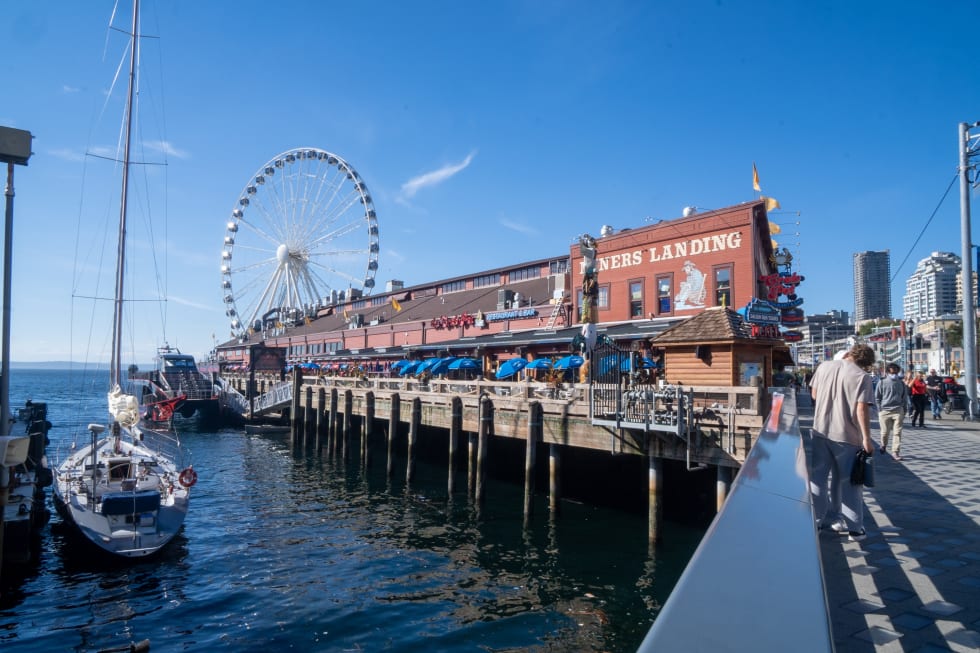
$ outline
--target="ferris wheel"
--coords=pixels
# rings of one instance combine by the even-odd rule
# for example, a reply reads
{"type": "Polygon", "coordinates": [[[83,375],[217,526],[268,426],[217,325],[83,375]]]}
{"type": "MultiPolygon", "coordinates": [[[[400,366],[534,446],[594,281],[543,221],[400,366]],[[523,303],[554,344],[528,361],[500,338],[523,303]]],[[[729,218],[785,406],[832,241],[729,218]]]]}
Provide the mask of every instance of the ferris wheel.
{"type": "Polygon", "coordinates": [[[269,320],[284,322],[301,319],[319,306],[335,302],[342,296],[348,299],[369,294],[374,288],[380,247],[378,221],[367,187],[352,166],[337,155],[315,148],[301,148],[284,152],[260,167],[243,189],[227,224],[222,253],[221,273],[225,310],[230,322],[233,337],[246,340],[250,333],[261,330],[269,320]]]}

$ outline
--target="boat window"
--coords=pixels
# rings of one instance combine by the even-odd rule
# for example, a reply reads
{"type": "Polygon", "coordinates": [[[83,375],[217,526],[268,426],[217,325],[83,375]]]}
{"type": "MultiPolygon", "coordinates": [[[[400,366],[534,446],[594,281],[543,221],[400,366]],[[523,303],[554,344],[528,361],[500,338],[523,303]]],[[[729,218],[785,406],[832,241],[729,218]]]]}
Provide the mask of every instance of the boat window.
{"type": "Polygon", "coordinates": [[[110,480],[121,480],[129,477],[130,464],[128,460],[109,460],[109,476],[110,480]]]}

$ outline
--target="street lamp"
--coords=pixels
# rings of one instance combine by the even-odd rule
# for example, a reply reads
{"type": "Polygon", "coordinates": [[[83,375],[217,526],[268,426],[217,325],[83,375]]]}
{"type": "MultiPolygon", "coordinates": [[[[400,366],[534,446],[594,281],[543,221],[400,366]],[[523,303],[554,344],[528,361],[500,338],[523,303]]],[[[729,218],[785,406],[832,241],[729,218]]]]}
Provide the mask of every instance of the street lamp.
{"type": "Polygon", "coordinates": [[[907,344],[906,348],[907,356],[907,363],[906,372],[913,372],[913,355],[912,350],[914,334],[915,321],[910,319],[906,321],[907,327],[907,344]]]}
{"type": "Polygon", "coordinates": [[[31,155],[32,135],[28,131],[6,127],[0,127],[0,161],[7,164],[4,244],[2,314],[2,324],[0,324],[0,347],[2,347],[2,362],[0,362],[0,420],[0,436],[10,435],[11,425],[11,412],[9,406],[9,394],[10,336],[12,248],[14,181],[14,164],[26,166],[31,155]]]}

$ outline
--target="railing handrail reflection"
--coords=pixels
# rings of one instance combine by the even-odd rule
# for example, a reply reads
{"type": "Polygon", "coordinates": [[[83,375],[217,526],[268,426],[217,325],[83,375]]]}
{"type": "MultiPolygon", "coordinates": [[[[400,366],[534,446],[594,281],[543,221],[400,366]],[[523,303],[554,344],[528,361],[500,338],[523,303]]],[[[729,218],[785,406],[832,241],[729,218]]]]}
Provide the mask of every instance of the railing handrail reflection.
{"type": "Polygon", "coordinates": [[[795,395],[790,388],[774,388],[771,414],[734,482],[722,510],[718,513],[639,649],[639,653],[679,651],[810,651],[823,653],[834,650],[832,632],[810,494],[805,452],[797,416],[795,395]]]}

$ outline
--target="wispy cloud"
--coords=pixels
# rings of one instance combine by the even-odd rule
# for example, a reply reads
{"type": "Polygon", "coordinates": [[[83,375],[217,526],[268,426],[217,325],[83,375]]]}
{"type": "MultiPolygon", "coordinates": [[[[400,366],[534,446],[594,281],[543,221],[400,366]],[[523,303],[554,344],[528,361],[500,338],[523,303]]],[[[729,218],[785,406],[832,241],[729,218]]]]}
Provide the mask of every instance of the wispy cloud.
{"type": "Polygon", "coordinates": [[[409,199],[415,196],[418,191],[424,188],[438,185],[454,176],[469,166],[475,156],[476,152],[472,152],[460,163],[448,165],[434,171],[428,172],[413,178],[401,185],[400,199],[409,199]]]}
{"type": "Polygon", "coordinates": [[[169,295],[166,300],[177,304],[212,312],[217,312],[217,308],[213,304],[204,304],[196,302],[177,296],[169,295]]]}
{"type": "Polygon", "coordinates": [[[499,222],[502,226],[513,231],[526,235],[537,235],[538,233],[536,229],[528,225],[516,222],[502,217],[499,222]]]}
{"type": "Polygon", "coordinates": [[[158,140],[160,141],[145,141],[143,144],[144,148],[152,150],[166,154],[166,155],[181,159],[185,159],[189,157],[189,154],[185,151],[177,149],[168,141],[158,140]]]}
{"type": "Polygon", "coordinates": [[[80,92],[81,88],[74,87],[67,85],[63,85],[62,90],[63,94],[72,94],[80,92]]]}
{"type": "Polygon", "coordinates": [[[58,149],[49,151],[49,154],[60,159],[71,162],[78,162],[84,160],[84,156],[81,152],[67,148],[58,149]]]}

